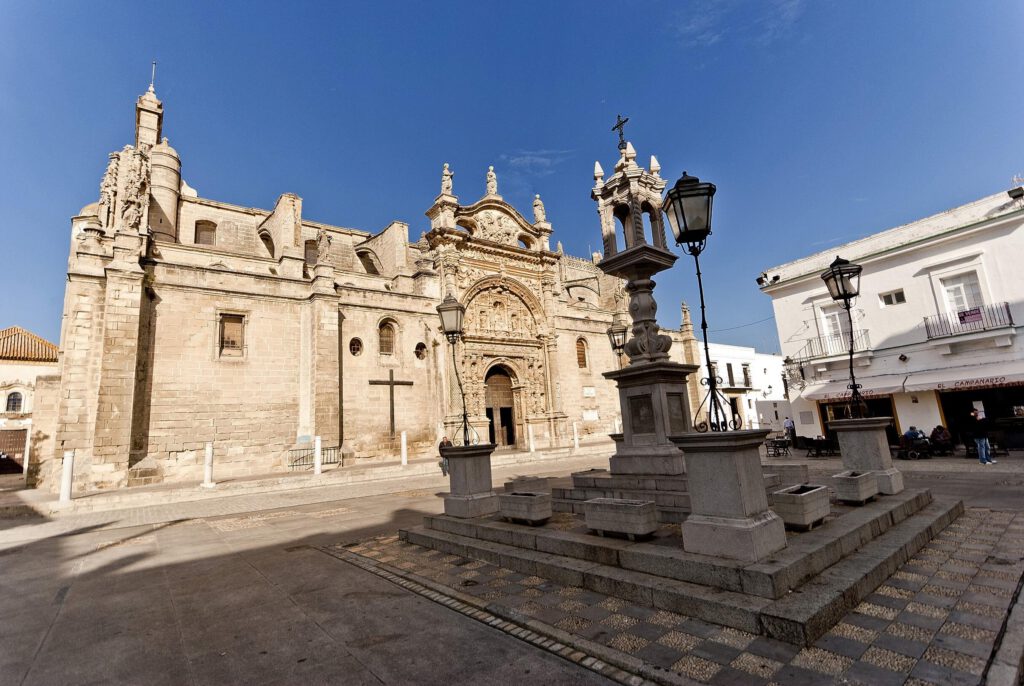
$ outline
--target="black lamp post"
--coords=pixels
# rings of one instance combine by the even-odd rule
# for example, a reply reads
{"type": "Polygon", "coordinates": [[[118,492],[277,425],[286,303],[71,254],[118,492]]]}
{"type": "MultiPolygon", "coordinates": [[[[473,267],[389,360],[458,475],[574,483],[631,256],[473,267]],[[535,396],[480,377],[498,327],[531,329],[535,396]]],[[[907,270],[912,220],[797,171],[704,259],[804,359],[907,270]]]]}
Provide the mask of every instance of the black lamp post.
{"type": "Polygon", "coordinates": [[[465,396],[455,357],[455,349],[456,343],[463,333],[463,322],[466,309],[450,292],[436,308],[440,317],[442,330],[452,347],[452,360],[463,406],[463,446],[469,446],[469,434],[468,415],[466,407],[465,396]]]}
{"type": "Polygon", "coordinates": [[[849,365],[850,383],[848,387],[851,391],[849,410],[851,418],[861,418],[867,415],[866,405],[859,391],[860,385],[856,383],[853,360],[855,343],[851,311],[854,299],[859,295],[859,283],[863,267],[837,256],[828,269],[822,273],[821,277],[828,288],[831,298],[847,311],[849,327],[849,365]]]}
{"type": "Polygon", "coordinates": [[[701,321],[706,365],[708,376],[700,381],[709,390],[695,413],[695,427],[700,433],[708,430],[721,431],[739,428],[738,422],[726,413],[724,397],[719,390],[721,382],[712,366],[708,343],[706,311],[699,256],[705,247],[707,238],[711,233],[711,221],[713,198],[717,188],[714,184],[702,181],[685,173],[667,193],[663,208],[677,244],[694,257],[700,297],[701,321]],[[706,402],[709,422],[698,422],[697,418],[706,402]]]}
{"type": "Polygon", "coordinates": [[[613,316],[612,324],[607,330],[607,334],[612,348],[619,363],[619,367],[621,370],[621,357],[624,351],[628,332],[628,327],[625,320],[625,315],[618,313],[613,316]]]}

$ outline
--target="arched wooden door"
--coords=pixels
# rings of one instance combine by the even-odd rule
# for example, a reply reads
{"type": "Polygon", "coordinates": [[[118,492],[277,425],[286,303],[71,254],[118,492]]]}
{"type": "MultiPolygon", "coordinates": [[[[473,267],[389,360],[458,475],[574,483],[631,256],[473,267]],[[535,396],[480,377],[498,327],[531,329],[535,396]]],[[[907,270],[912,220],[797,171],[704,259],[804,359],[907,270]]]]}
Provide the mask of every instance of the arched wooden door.
{"type": "Polygon", "coordinates": [[[489,439],[491,443],[501,447],[510,447],[516,444],[516,426],[511,375],[505,368],[499,365],[488,371],[485,381],[485,400],[486,412],[489,422],[489,439]]]}

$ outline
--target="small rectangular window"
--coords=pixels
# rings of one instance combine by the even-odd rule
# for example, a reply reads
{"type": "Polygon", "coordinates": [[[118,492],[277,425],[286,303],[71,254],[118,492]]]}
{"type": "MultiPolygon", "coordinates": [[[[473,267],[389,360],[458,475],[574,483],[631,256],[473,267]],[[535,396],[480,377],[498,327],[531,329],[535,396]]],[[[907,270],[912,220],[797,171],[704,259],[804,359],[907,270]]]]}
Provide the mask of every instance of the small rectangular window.
{"type": "Polygon", "coordinates": [[[904,290],[900,289],[891,292],[880,294],[880,298],[882,307],[886,307],[905,303],[906,301],[904,290]]]}
{"type": "Polygon", "coordinates": [[[244,316],[240,315],[226,314],[222,314],[220,318],[220,355],[226,357],[238,357],[242,356],[244,349],[244,316]]]}

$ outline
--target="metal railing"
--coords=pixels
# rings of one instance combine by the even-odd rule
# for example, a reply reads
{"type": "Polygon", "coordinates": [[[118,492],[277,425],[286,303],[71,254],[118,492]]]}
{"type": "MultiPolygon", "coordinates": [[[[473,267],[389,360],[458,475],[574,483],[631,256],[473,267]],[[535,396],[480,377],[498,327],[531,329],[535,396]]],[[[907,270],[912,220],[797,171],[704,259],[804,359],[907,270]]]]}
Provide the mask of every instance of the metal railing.
{"type": "MultiPolygon", "coordinates": [[[[288,467],[290,471],[313,469],[314,465],[314,447],[294,449],[289,451],[289,458],[288,467]]],[[[342,451],[339,447],[322,447],[322,465],[337,464],[344,467],[342,451]]]]}
{"type": "Polygon", "coordinates": [[[929,316],[924,318],[926,333],[928,339],[957,335],[1013,326],[1011,311],[1007,302],[991,304],[953,313],[929,316]]]}
{"type": "MultiPolygon", "coordinates": [[[[824,357],[843,355],[849,352],[850,341],[849,334],[845,332],[837,335],[829,335],[808,339],[805,345],[794,357],[798,360],[806,360],[824,357]]],[[[854,330],[853,334],[854,352],[870,350],[869,332],[865,330],[854,330]]]]}

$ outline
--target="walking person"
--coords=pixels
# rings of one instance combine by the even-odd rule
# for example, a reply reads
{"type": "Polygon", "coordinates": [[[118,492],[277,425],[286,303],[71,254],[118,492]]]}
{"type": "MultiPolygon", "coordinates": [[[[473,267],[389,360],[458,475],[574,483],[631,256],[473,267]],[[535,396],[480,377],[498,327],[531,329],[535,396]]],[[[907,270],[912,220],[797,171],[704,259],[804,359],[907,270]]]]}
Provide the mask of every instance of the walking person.
{"type": "Polygon", "coordinates": [[[445,435],[439,444],[438,448],[441,459],[439,463],[443,476],[447,477],[449,469],[448,458],[444,455],[443,450],[447,448],[452,447],[452,443],[449,439],[447,435],[445,435]]]}
{"type": "Polygon", "coordinates": [[[980,464],[995,464],[998,462],[991,459],[990,455],[989,432],[989,424],[988,419],[976,408],[971,411],[973,434],[980,464]]]}
{"type": "Polygon", "coordinates": [[[787,416],[784,421],[783,425],[785,433],[791,444],[795,446],[796,431],[795,430],[795,423],[792,419],[787,416]]]}

